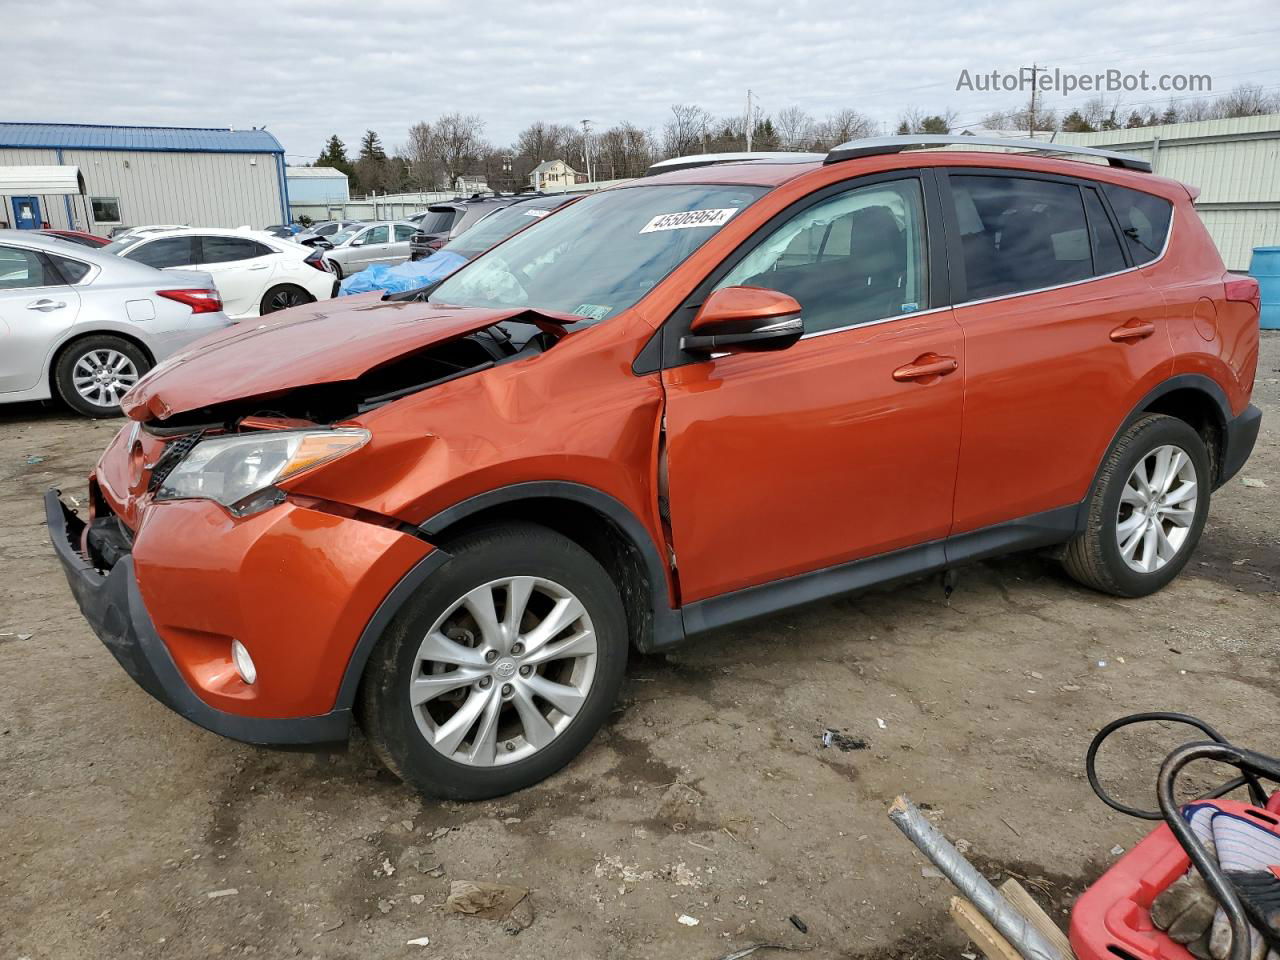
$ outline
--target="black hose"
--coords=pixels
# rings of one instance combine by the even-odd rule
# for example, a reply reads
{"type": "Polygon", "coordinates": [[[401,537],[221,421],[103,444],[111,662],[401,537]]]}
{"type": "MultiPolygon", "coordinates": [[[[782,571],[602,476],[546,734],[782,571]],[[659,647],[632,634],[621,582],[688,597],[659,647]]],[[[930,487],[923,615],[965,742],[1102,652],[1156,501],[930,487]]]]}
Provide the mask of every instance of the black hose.
{"type": "MultiPolygon", "coordinates": [[[[1088,780],[1093,791],[1106,805],[1126,815],[1145,820],[1158,821],[1166,818],[1159,810],[1149,811],[1130,806],[1114,799],[1103,789],[1096,770],[1096,756],[1103,742],[1112,734],[1123,727],[1144,722],[1170,722],[1188,725],[1200,731],[1217,744],[1229,745],[1228,741],[1206,722],[1187,714],[1172,712],[1143,712],[1122,717],[1107,724],[1095,735],[1087,750],[1085,763],[1088,780]]],[[[1252,772],[1244,771],[1241,776],[1226,783],[1198,799],[1219,798],[1242,786],[1247,785],[1251,802],[1257,806],[1266,806],[1267,794],[1256,776],[1252,772]]]]}

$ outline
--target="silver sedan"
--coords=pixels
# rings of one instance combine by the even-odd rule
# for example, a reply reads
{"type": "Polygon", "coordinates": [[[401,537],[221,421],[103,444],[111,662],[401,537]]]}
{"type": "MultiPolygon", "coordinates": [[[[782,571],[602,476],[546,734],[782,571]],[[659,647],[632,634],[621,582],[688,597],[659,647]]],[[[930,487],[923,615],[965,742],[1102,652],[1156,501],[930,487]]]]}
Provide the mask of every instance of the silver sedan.
{"type": "Polygon", "coordinates": [[[408,221],[387,221],[363,224],[338,233],[327,239],[333,246],[325,252],[325,258],[334,268],[335,274],[341,279],[375,264],[394,265],[408,260],[410,255],[410,239],[419,227],[408,221]]]}
{"type": "Polygon", "coordinates": [[[164,271],[31,231],[0,230],[0,403],[48,399],[56,394],[78,413],[95,417],[120,415],[119,398],[155,364],[198,338],[229,325],[213,280],[207,273],[164,271]]]}

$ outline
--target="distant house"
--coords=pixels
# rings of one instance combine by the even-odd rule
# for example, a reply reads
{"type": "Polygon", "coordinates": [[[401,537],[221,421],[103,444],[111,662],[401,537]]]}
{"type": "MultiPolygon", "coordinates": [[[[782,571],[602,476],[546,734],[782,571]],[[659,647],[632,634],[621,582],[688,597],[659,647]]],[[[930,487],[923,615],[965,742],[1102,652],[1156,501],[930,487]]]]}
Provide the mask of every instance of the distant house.
{"type": "Polygon", "coordinates": [[[541,162],[531,172],[529,176],[529,185],[536,190],[551,188],[563,188],[588,181],[586,175],[576,171],[561,159],[541,162]]]}
{"type": "Polygon", "coordinates": [[[470,195],[489,192],[489,187],[484,175],[460,175],[455,179],[454,188],[460,195],[470,195]]]}
{"type": "Polygon", "coordinates": [[[331,167],[297,166],[290,166],[285,169],[290,203],[317,204],[346,203],[350,198],[348,176],[339,170],[331,167]]]}

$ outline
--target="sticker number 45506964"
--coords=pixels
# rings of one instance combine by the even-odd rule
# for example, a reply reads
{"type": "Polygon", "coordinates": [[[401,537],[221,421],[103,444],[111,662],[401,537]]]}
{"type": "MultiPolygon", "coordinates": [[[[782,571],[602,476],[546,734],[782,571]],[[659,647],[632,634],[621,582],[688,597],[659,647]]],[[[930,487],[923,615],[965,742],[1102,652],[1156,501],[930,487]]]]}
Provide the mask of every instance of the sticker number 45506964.
{"type": "Polygon", "coordinates": [[[706,209],[658,215],[654,217],[641,229],[640,233],[646,233],[700,227],[719,227],[728,221],[738,211],[735,207],[721,209],[706,209]]]}

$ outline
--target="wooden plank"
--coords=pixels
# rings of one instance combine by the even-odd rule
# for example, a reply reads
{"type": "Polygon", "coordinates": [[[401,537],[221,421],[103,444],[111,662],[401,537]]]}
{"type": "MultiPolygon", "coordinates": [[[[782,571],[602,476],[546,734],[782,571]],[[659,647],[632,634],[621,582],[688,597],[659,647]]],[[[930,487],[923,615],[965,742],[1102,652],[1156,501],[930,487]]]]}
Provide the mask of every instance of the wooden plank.
{"type": "Polygon", "coordinates": [[[1058,927],[1017,880],[1011,877],[1000,886],[999,891],[1011,905],[1025,917],[1050,944],[1054,946],[1065,960],[1074,960],[1074,955],[1068,938],[1058,927]]]}
{"type": "Polygon", "coordinates": [[[953,896],[950,901],[949,911],[951,916],[960,928],[989,960],[1024,960],[1014,947],[986,920],[972,903],[966,899],[958,896],[953,896]]]}

